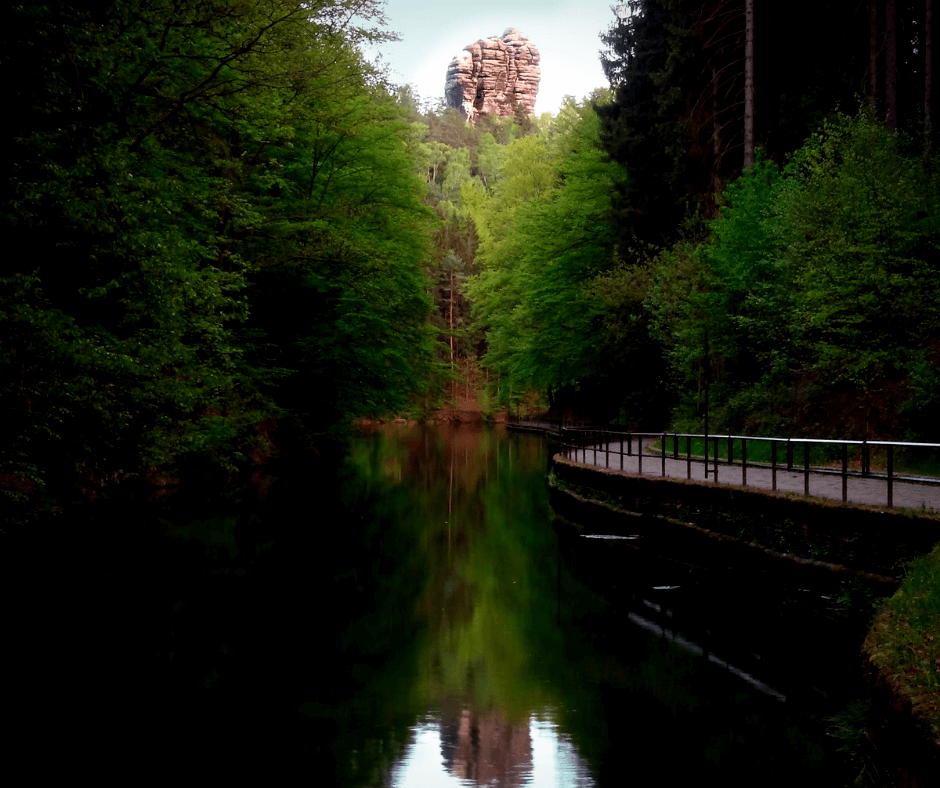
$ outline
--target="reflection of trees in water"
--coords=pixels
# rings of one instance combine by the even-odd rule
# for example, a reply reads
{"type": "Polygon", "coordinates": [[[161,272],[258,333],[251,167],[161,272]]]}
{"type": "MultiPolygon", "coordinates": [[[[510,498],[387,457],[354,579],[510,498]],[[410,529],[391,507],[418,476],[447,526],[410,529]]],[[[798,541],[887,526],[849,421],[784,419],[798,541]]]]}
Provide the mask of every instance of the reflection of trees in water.
{"type": "Polygon", "coordinates": [[[494,478],[520,464],[525,468],[545,465],[545,446],[541,439],[509,433],[498,427],[481,429],[479,425],[433,425],[414,426],[388,425],[379,430],[386,438],[384,449],[393,451],[393,456],[386,457],[388,476],[399,482],[405,479],[419,482],[424,490],[432,490],[436,495],[449,493],[463,499],[474,496],[494,478]]]}
{"type": "MultiPolygon", "coordinates": [[[[393,521],[403,533],[415,535],[421,561],[410,572],[424,588],[412,607],[421,633],[413,695],[432,710],[444,709],[434,726],[440,730],[440,762],[449,774],[479,785],[520,786],[532,771],[533,757],[529,727],[532,710],[553,704],[554,698],[545,677],[545,662],[531,657],[559,652],[555,605],[545,603],[556,591],[555,535],[548,520],[545,476],[547,457],[545,442],[535,437],[481,429],[438,427],[385,428],[377,441],[362,444],[358,464],[400,494],[400,513],[393,521]]],[[[385,527],[386,539],[396,532],[385,527]]]]}
{"type": "Polygon", "coordinates": [[[482,714],[466,708],[457,716],[445,716],[440,725],[441,752],[446,769],[459,778],[474,781],[486,785],[494,784],[508,787],[520,785],[532,771],[532,750],[528,719],[523,719],[511,724],[498,710],[490,710],[482,714]]]}

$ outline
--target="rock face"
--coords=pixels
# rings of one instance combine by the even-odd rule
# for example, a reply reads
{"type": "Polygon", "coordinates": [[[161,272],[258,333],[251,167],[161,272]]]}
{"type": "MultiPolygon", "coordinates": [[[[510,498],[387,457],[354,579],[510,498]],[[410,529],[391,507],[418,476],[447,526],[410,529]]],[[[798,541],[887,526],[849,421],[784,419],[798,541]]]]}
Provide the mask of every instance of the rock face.
{"type": "Polygon", "coordinates": [[[516,29],[508,28],[500,38],[486,38],[469,45],[452,60],[448,68],[445,85],[445,95],[448,106],[459,109],[472,125],[479,114],[513,115],[517,104],[521,104],[530,116],[534,113],[540,75],[538,50],[516,29]]]}

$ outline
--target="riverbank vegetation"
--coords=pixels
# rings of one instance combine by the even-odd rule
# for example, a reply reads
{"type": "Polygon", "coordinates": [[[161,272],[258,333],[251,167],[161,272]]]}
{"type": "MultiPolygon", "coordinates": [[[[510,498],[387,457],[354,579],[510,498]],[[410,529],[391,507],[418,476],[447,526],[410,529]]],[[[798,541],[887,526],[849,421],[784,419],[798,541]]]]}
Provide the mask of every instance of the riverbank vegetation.
{"type": "Polygon", "coordinates": [[[889,680],[895,692],[910,702],[915,714],[928,726],[934,736],[940,735],[940,633],[937,626],[940,621],[940,546],[928,555],[914,562],[901,589],[882,606],[866,641],[865,650],[872,662],[889,680]]]}
{"type": "Polygon", "coordinates": [[[11,7],[0,48],[5,71],[16,76],[7,92],[0,222],[9,251],[0,278],[0,400],[4,413],[0,447],[1,486],[6,520],[16,522],[104,492],[130,479],[148,478],[164,485],[188,473],[227,475],[285,444],[310,444],[355,416],[392,413],[428,399],[437,373],[424,262],[435,223],[414,170],[411,129],[390,88],[360,54],[359,46],[383,41],[379,4],[269,0],[157,3],[111,2],[92,10],[84,3],[25,4],[11,7]]]}

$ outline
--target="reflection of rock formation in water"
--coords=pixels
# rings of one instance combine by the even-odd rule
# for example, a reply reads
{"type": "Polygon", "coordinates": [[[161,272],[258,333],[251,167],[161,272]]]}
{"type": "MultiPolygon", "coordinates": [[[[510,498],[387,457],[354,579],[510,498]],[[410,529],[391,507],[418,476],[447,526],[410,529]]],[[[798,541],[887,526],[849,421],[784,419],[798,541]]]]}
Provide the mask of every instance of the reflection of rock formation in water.
{"type": "Polygon", "coordinates": [[[441,724],[441,747],[445,768],[457,777],[486,785],[494,784],[508,788],[521,785],[527,776],[531,774],[532,762],[532,751],[528,720],[524,719],[513,724],[509,723],[499,711],[492,710],[482,715],[464,709],[458,718],[444,719],[441,724]]]}

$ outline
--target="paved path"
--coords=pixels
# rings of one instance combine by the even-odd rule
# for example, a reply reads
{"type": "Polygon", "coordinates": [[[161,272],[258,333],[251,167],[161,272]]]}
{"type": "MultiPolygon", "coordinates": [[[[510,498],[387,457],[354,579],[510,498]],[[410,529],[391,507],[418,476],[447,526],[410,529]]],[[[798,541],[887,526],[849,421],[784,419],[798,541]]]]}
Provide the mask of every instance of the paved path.
{"type": "MultiPolygon", "coordinates": [[[[893,507],[921,509],[940,512],[940,485],[901,481],[893,481],[893,507]]],[[[887,506],[887,480],[883,478],[865,478],[849,476],[847,480],[847,502],[880,506],[887,506]]],[[[572,454],[571,459],[590,465],[621,470],[620,443],[611,442],[609,455],[602,445],[578,448],[576,457],[572,454]]],[[[842,475],[814,472],[810,471],[809,495],[842,500],[842,475]]],[[[622,457],[622,469],[627,472],[651,476],[663,476],[662,458],[660,453],[643,453],[641,469],[640,457],[635,454],[622,457]]],[[[804,475],[802,471],[788,471],[778,466],[776,474],[776,490],[804,494],[804,475]]],[[[773,489],[772,470],[768,467],[747,466],[747,486],[773,489]]],[[[731,466],[719,464],[717,483],[741,486],[743,473],[740,465],[731,466]]],[[[667,455],[664,476],[684,479],[688,478],[688,467],[686,458],[676,460],[667,455]]],[[[693,457],[691,468],[691,479],[716,483],[712,473],[714,465],[710,460],[708,479],[704,474],[704,461],[693,457]]],[[[644,445],[650,445],[657,440],[652,438],[644,440],[644,445]]],[[[634,439],[634,453],[638,441],[634,439]]]]}

